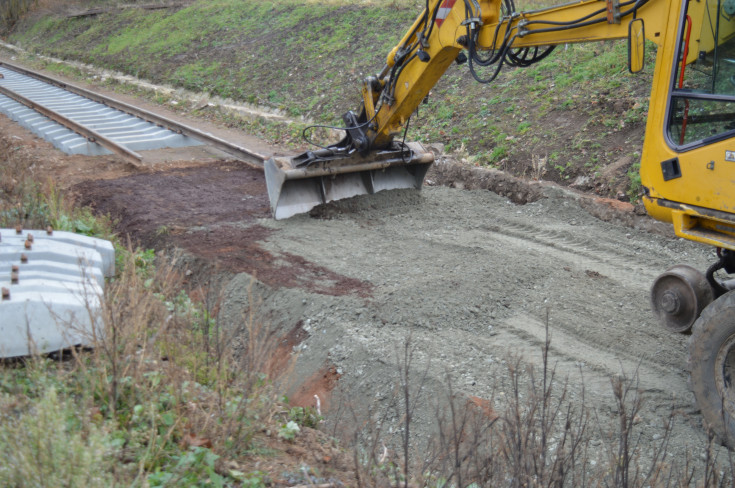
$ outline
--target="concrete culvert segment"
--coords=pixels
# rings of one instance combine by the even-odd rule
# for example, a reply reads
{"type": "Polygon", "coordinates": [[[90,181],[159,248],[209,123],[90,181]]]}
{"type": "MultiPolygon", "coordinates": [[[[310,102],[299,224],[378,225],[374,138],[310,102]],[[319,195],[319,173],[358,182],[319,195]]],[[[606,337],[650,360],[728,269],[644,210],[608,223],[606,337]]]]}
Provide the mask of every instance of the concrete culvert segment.
{"type": "Polygon", "coordinates": [[[0,229],[0,286],[3,292],[0,304],[0,357],[6,358],[53,352],[76,345],[93,345],[95,337],[99,337],[102,332],[99,316],[104,286],[104,277],[114,275],[114,249],[109,241],[82,236],[66,232],[50,232],[35,230],[0,229]]]}

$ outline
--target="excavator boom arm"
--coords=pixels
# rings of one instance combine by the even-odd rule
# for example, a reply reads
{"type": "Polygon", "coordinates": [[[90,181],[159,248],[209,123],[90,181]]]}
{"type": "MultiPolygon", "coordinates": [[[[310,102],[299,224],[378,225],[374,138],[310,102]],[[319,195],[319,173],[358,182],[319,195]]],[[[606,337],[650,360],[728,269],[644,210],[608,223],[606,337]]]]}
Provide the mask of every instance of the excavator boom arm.
{"type": "Polygon", "coordinates": [[[266,176],[273,215],[278,219],[305,212],[321,203],[387,189],[421,188],[424,176],[433,159],[433,155],[419,144],[407,145],[396,140],[406,127],[411,116],[452,63],[467,61],[475,79],[481,82],[492,82],[504,65],[527,66],[541,60],[558,44],[624,38],[629,34],[629,20],[644,18],[648,26],[648,37],[656,42],[664,29],[670,0],[587,0],[531,12],[515,12],[512,0],[427,0],[426,7],[387,57],[385,67],[378,75],[369,77],[364,81],[362,106],[343,115],[345,138],[337,144],[289,159],[271,159],[266,164],[266,176]]]}
{"type": "Polygon", "coordinates": [[[667,0],[642,0],[625,2],[589,0],[536,11],[503,13],[503,3],[497,0],[430,0],[428,9],[422,13],[404,38],[389,54],[383,77],[368,78],[363,93],[366,113],[376,115],[360,122],[370,122],[364,132],[370,147],[385,147],[402,129],[408,119],[453,62],[458,59],[464,61],[465,56],[460,54],[465,50],[473,73],[478,66],[491,73],[484,78],[477,74],[478,81],[492,81],[503,65],[527,66],[541,59],[549,50],[538,51],[530,49],[545,46],[626,38],[629,34],[629,23],[633,18],[644,19],[648,38],[657,43],[665,26],[669,4],[667,0]],[[375,110],[375,100],[379,100],[380,108],[375,110]]]}

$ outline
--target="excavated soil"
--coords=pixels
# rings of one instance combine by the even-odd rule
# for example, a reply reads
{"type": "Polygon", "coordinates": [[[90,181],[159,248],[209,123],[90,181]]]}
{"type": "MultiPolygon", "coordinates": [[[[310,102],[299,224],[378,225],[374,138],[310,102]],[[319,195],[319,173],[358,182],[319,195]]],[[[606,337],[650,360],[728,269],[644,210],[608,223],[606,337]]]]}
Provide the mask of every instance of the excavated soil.
{"type": "MultiPolygon", "coordinates": [[[[89,180],[74,186],[84,203],[118,219],[118,230],[150,246],[184,249],[193,285],[208,286],[216,281],[222,297],[218,317],[230,327],[241,327],[254,293],[259,304],[255,314],[285,336],[297,332],[294,398],[305,405],[313,405],[317,393],[324,409],[336,404],[360,408],[385,401],[392,391],[397,368],[397,352],[408,336],[415,349],[415,368],[429,370],[426,399],[440,398],[445,390],[445,374],[450,374],[454,391],[479,400],[493,398],[496,412],[504,409],[495,390],[509,353],[522,355],[527,362],[540,367],[547,319],[551,338],[550,356],[558,376],[570,379],[570,398],[595,409],[602,424],[616,420],[610,378],[622,374],[637,378],[646,402],[636,421],[647,455],[663,434],[663,419],[676,410],[670,448],[674,456],[699,451],[707,444],[700,417],[686,383],[686,336],[669,333],[654,321],[648,299],[649,287],[656,276],[675,263],[686,263],[703,270],[713,258],[710,250],[645,229],[662,230],[623,204],[598,201],[551,186],[501,178],[525,204],[518,204],[488,190],[464,190],[443,186],[425,187],[422,192],[398,191],[339,202],[284,221],[270,220],[262,174],[241,164],[226,162],[103,180],[89,180]],[[613,221],[604,222],[583,208],[585,204],[613,221]],[[638,229],[615,221],[614,216],[635,225],[638,229]]],[[[415,417],[416,438],[425,438],[434,426],[433,400],[428,400],[415,417]]],[[[455,186],[483,186],[481,179],[460,179],[445,160],[431,175],[436,181],[451,173],[455,186]]]]}
{"type": "Polygon", "coordinates": [[[346,406],[361,411],[373,405],[398,427],[400,419],[385,408],[397,375],[398,351],[409,337],[414,350],[414,369],[428,373],[412,428],[419,445],[435,429],[434,402],[445,395],[448,374],[455,393],[500,413],[505,405],[496,388],[507,373],[508,354],[521,355],[528,364],[540,367],[547,322],[551,340],[550,357],[558,378],[569,378],[569,398],[594,410],[596,421],[605,428],[617,420],[610,379],[621,374],[636,378],[646,402],[635,420],[644,464],[662,440],[664,419],[675,413],[668,451],[674,457],[700,460],[708,441],[686,381],[686,336],[669,333],[656,323],[649,307],[649,287],[657,275],[678,262],[704,269],[714,260],[712,250],[672,237],[669,228],[653,222],[627,203],[604,201],[546,184],[525,182],[500,173],[468,168],[441,156],[422,191],[397,191],[338,202],[281,222],[270,219],[263,174],[239,162],[224,160],[156,163],[144,168],[128,167],[113,158],[65,157],[0,116],[1,133],[22,143],[42,170],[78,194],[80,202],[114,218],[119,232],[148,247],[181,249],[192,290],[210,287],[220,295],[219,320],[228,327],[241,328],[249,311],[284,337],[283,354],[299,353],[293,371],[293,401],[312,406],[317,394],[333,428],[346,406]]]}

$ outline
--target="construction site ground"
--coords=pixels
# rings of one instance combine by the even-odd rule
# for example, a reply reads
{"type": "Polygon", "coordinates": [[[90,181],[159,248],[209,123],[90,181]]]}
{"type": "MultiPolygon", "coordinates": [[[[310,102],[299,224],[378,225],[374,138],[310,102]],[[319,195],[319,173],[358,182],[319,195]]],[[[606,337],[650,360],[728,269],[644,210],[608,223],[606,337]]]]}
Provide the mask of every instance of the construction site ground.
{"type": "MultiPolygon", "coordinates": [[[[414,348],[414,369],[429,372],[413,426],[418,445],[435,430],[435,403],[447,394],[447,374],[455,393],[490,400],[496,412],[504,407],[498,388],[507,372],[508,355],[521,355],[526,363],[540,368],[547,325],[551,337],[550,361],[559,379],[568,378],[570,399],[594,410],[600,444],[617,419],[610,378],[622,374],[636,382],[646,401],[634,424],[640,435],[640,457],[652,456],[664,434],[664,420],[675,414],[669,449],[671,456],[702,456],[708,440],[687,383],[687,336],[670,333],[657,323],[650,309],[649,288],[656,276],[678,262],[703,270],[713,261],[713,250],[676,238],[666,225],[652,222],[631,204],[601,199],[542,182],[520,180],[497,171],[469,167],[440,152],[422,191],[397,191],[337,202],[284,221],[271,220],[263,172],[224,156],[180,152],[167,158],[153,153],[142,167],[134,167],[114,157],[67,156],[0,115],[0,134],[23,150],[36,171],[75,193],[77,201],[113,218],[118,232],[145,247],[182,252],[180,263],[193,296],[217,293],[220,324],[240,331],[249,312],[290,341],[283,354],[296,354],[290,398],[294,404],[313,405],[317,394],[329,426],[337,426],[348,406],[364,412],[371,405],[379,412],[395,388],[399,350],[408,339],[414,348]]],[[[197,119],[188,123],[266,154],[280,152],[242,133],[219,128],[197,119]]]]}

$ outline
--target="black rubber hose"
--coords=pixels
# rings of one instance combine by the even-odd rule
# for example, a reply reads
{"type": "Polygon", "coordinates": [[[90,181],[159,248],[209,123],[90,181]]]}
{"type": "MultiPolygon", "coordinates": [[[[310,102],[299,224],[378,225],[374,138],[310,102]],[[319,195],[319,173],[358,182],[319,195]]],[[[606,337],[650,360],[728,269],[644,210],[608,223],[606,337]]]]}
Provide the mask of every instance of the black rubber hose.
{"type": "Polygon", "coordinates": [[[477,73],[473,64],[476,53],[476,49],[474,35],[470,36],[469,47],[470,52],[469,61],[469,69],[474,79],[478,82],[484,84],[490,83],[496,79],[500,72],[510,44],[515,40],[516,36],[513,36],[510,42],[504,42],[499,52],[497,65],[492,75],[488,78],[482,79],[477,73]]]}
{"type": "Polygon", "coordinates": [[[480,32],[476,31],[472,34],[468,26],[468,37],[471,41],[469,50],[470,52],[470,57],[477,65],[485,67],[490,66],[502,60],[502,52],[511,35],[511,31],[516,28],[511,26],[510,18],[507,23],[499,23],[496,27],[493,40],[493,45],[497,45],[497,43],[499,32],[503,25],[507,27],[500,48],[496,49],[494,53],[490,57],[485,59],[481,58],[476,49],[476,41],[480,32]]]}
{"type": "Polygon", "coordinates": [[[718,280],[715,278],[714,273],[719,270],[725,267],[725,258],[721,256],[719,260],[708,268],[705,274],[708,282],[712,288],[715,298],[717,298],[725,294],[728,290],[720,284],[718,280]]]}
{"type": "MultiPolygon", "coordinates": [[[[572,24],[566,23],[560,23],[558,28],[554,28],[530,29],[524,32],[524,36],[536,33],[558,32],[568,30],[575,29],[608,21],[606,16],[594,20],[572,24]]],[[[622,18],[636,11],[647,3],[650,0],[640,0],[635,3],[633,8],[625,11],[621,11],[620,16],[622,18]]],[[[556,25],[558,24],[547,21],[531,21],[526,25],[533,23],[542,23],[550,25],[556,25]]],[[[595,14],[606,13],[606,9],[601,9],[595,14]]],[[[589,18],[591,14],[582,18],[584,19],[589,18]]],[[[633,2],[626,2],[625,5],[629,5],[633,2]]]]}

